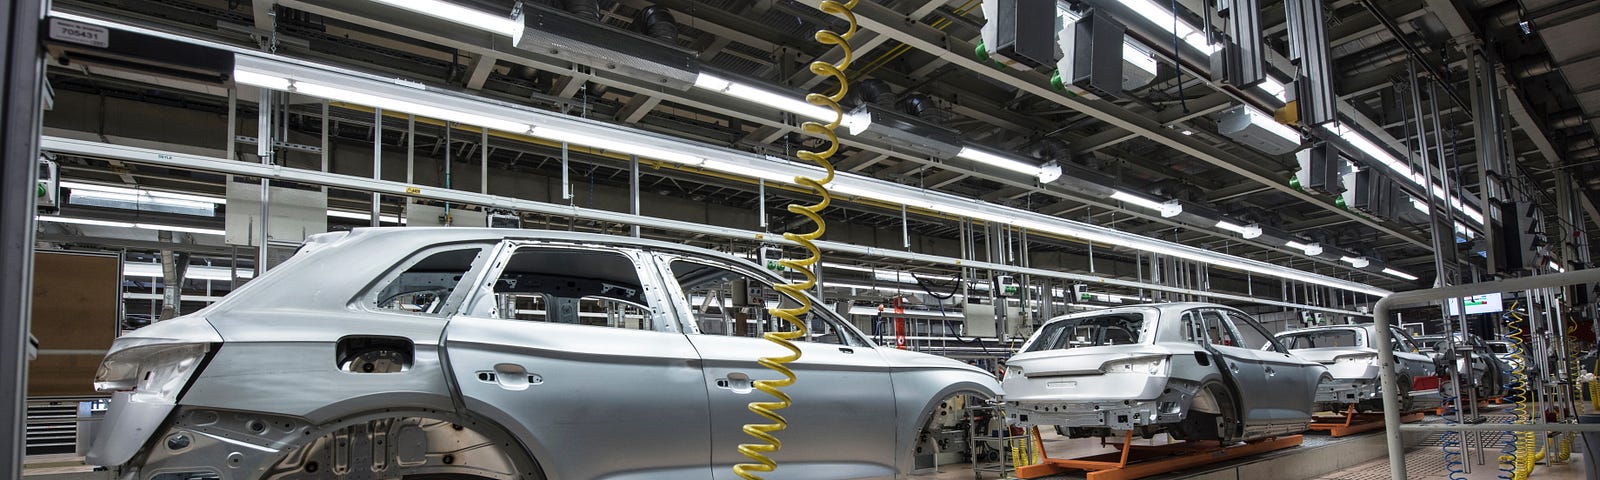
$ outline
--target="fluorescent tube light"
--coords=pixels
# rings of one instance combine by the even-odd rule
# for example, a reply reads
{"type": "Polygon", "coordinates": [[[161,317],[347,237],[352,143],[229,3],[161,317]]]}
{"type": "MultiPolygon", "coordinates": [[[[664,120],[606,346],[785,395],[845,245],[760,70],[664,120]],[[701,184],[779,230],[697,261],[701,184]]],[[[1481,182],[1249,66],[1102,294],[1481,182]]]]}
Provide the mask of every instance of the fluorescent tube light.
{"type": "MultiPolygon", "coordinates": [[[[198,280],[229,281],[232,273],[229,268],[223,267],[191,264],[187,268],[184,275],[186,280],[198,280]]],[[[164,276],[161,265],[157,263],[133,262],[123,262],[123,276],[128,277],[151,278],[160,278],[164,276]]],[[[248,279],[253,277],[253,269],[238,269],[237,273],[240,279],[248,279]]]]}
{"type": "Polygon", "coordinates": [[[514,47],[519,43],[526,28],[523,13],[517,12],[517,17],[501,16],[441,0],[372,0],[376,2],[393,6],[467,26],[504,35],[509,36],[514,47]]]}
{"type": "Polygon", "coordinates": [[[594,148],[619,152],[676,163],[690,165],[702,165],[707,158],[640,144],[626,142],[608,138],[590,136],[547,127],[532,127],[532,136],[594,148]]]}
{"type": "Polygon", "coordinates": [[[1016,160],[968,146],[964,146],[957,155],[958,157],[993,166],[1020,173],[1037,176],[1041,173],[1041,168],[1036,165],[1016,160]]]}
{"type": "Polygon", "coordinates": [[[132,226],[141,229],[177,232],[214,235],[222,236],[226,234],[225,230],[190,227],[152,224],[137,223],[132,226]]]}
{"type": "Polygon", "coordinates": [[[1390,268],[1383,268],[1382,273],[1386,274],[1410,281],[1414,281],[1418,279],[1416,276],[1400,271],[1390,268]]]}
{"type": "Polygon", "coordinates": [[[1306,244],[1291,240],[1286,242],[1285,245],[1289,247],[1301,250],[1307,255],[1312,256],[1320,255],[1323,251],[1323,247],[1321,247],[1319,243],[1314,243],[1306,244]]]}
{"type": "Polygon", "coordinates": [[[527,133],[532,127],[527,124],[508,120],[411,102],[404,100],[379,96],[330,86],[273,76],[236,68],[233,73],[235,82],[271,89],[288,91],[338,101],[380,108],[386,110],[409,113],[419,116],[484,127],[518,134],[527,133]]]}
{"type": "Polygon", "coordinates": [[[788,183],[794,183],[794,177],[775,170],[765,169],[711,159],[705,159],[701,165],[703,168],[753,178],[761,179],[773,182],[788,183]]]}
{"type": "Polygon", "coordinates": [[[202,234],[225,235],[225,230],[210,229],[191,227],[111,221],[91,219],[42,215],[37,217],[38,221],[122,228],[133,228],[202,234]]]}
{"type": "MultiPolygon", "coordinates": [[[[723,78],[707,72],[699,72],[693,86],[703,89],[718,92],[822,122],[833,122],[839,115],[831,108],[812,104],[804,100],[805,94],[781,93],[723,78]]],[[[852,134],[857,134],[866,129],[871,123],[870,115],[855,115],[845,112],[840,124],[846,126],[852,134]]]]}
{"type": "Polygon", "coordinates": [[[1547,267],[1558,272],[1565,272],[1565,269],[1555,262],[1553,261],[1547,263],[1547,267]]]}
{"type": "MultiPolygon", "coordinates": [[[[327,212],[328,217],[351,219],[370,222],[371,218],[371,214],[367,212],[350,212],[330,209],[327,212]]],[[[406,219],[396,216],[381,216],[380,221],[385,222],[402,224],[406,224],[406,219]]]]}
{"type": "Polygon", "coordinates": [[[112,227],[125,228],[130,228],[134,227],[134,223],[90,219],[42,215],[37,217],[38,221],[48,222],[112,227]]]}
{"type": "Polygon", "coordinates": [[[1113,190],[1110,198],[1158,212],[1164,217],[1172,217],[1182,213],[1182,204],[1174,200],[1163,202],[1159,202],[1137,195],[1117,190],[1113,190]]]}
{"type": "Polygon", "coordinates": [[[1355,257],[1343,256],[1339,260],[1350,264],[1356,268],[1367,268],[1370,264],[1370,260],[1364,257],[1355,257]]]}
{"type": "Polygon", "coordinates": [[[1260,226],[1256,224],[1244,225],[1240,225],[1224,220],[1219,220],[1216,226],[1220,228],[1241,234],[1243,238],[1248,239],[1256,238],[1262,236],[1262,230],[1260,226]]]}
{"type": "Polygon", "coordinates": [[[1220,45],[1207,44],[1206,35],[1184,22],[1174,22],[1174,13],[1149,0],[1121,0],[1122,3],[1137,14],[1147,19],[1155,25],[1169,33],[1175,34],[1187,44],[1208,55],[1220,49],[1220,45]]]}
{"type": "Polygon", "coordinates": [[[1246,105],[1243,109],[1249,119],[1250,123],[1254,125],[1286,140],[1298,143],[1302,140],[1300,133],[1292,128],[1276,121],[1272,115],[1263,112],[1252,106],[1246,105]]]}
{"type": "Polygon", "coordinates": [[[60,181],[59,186],[75,190],[77,194],[86,191],[91,191],[127,195],[132,195],[148,197],[152,199],[166,199],[197,203],[208,203],[218,205],[227,204],[224,198],[151,190],[140,188],[132,188],[68,181],[60,181]]]}

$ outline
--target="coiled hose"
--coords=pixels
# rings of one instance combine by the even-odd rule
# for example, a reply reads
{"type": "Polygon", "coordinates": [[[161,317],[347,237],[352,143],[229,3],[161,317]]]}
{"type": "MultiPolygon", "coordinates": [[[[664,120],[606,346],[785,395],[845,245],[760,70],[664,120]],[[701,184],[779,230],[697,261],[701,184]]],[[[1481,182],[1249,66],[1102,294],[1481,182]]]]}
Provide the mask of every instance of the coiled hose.
{"type": "MultiPolygon", "coordinates": [[[[1508,312],[1501,317],[1510,334],[1510,353],[1513,358],[1513,370],[1507,390],[1510,392],[1506,400],[1519,405],[1517,410],[1527,410],[1526,404],[1529,398],[1527,387],[1529,380],[1526,369],[1527,362],[1526,351],[1522,341],[1523,330],[1518,321],[1508,312]]],[[[1504,443],[1498,461],[1498,478],[1505,480],[1517,480],[1520,465],[1517,460],[1520,456],[1528,454],[1521,451],[1520,435],[1515,432],[1507,431],[1503,435],[1504,443]]],[[[1519,413],[1503,422],[1507,424],[1515,424],[1522,414],[1519,413]]],[[[1512,310],[1517,307],[1513,303],[1512,310]]]]}
{"type": "MultiPolygon", "coordinates": [[[[1446,431],[1440,434],[1440,446],[1449,480],[1467,480],[1461,457],[1463,448],[1457,432],[1446,431]]],[[[1460,398],[1449,393],[1444,393],[1446,389],[1441,389],[1441,398],[1446,409],[1441,416],[1446,419],[1446,423],[1452,425],[1457,424],[1451,416],[1453,412],[1451,410],[1460,408],[1454,401],[1460,398]]],[[[1459,395],[1459,391],[1452,394],[1459,395]]]]}
{"type": "Polygon", "coordinates": [[[844,113],[840,104],[848,90],[848,82],[843,73],[854,59],[849,41],[857,32],[857,21],[852,11],[858,0],[839,1],[825,0],[820,5],[821,11],[847,19],[850,27],[843,34],[825,29],[817,31],[813,37],[821,44],[838,46],[845,54],[839,64],[817,61],[810,63],[809,70],[819,76],[834,77],[838,83],[838,90],[831,95],[811,93],[806,96],[807,103],[832,108],[837,115],[830,123],[804,122],[802,131],[825,138],[829,143],[828,148],[820,151],[800,151],[797,156],[820,165],[825,171],[823,178],[795,177],[796,183],[809,187],[821,197],[817,203],[809,205],[788,205],[787,211],[806,217],[817,226],[813,231],[805,233],[786,232],[783,237],[798,244],[810,254],[806,258],[780,260],[780,264],[803,275],[804,280],[780,285],[775,288],[798,303],[798,307],[788,308],[775,307],[768,310],[770,314],[783,320],[794,328],[790,332],[766,332],[762,337],[790,351],[786,356],[760,358],[757,363],[781,374],[784,378],[777,380],[759,380],[752,383],[754,388],[774,397],[777,401],[752,401],[747,408],[773,423],[743,425],[743,432],[763,443],[739,444],[738,451],[755,462],[735,464],[733,473],[746,480],[762,479],[754,472],[772,472],[778,466],[767,454],[777,451],[783,445],[772,433],[787,428],[788,422],[777,412],[792,405],[791,398],[779,389],[795,384],[796,378],[792,370],[784,365],[801,359],[801,351],[791,341],[807,334],[807,324],[802,320],[813,306],[804,292],[816,286],[816,276],[811,267],[820,261],[821,253],[813,242],[824,234],[826,225],[819,213],[830,204],[831,198],[825,185],[834,179],[834,168],[828,159],[838,151],[839,143],[835,130],[842,122],[844,113]]]}
{"type": "MultiPolygon", "coordinates": [[[[1519,361],[1513,371],[1513,378],[1518,385],[1512,389],[1516,404],[1514,411],[1514,419],[1530,424],[1534,424],[1535,414],[1529,389],[1529,377],[1525,368],[1530,360],[1526,356],[1521,339],[1526,332],[1522,325],[1525,319],[1516,313],[1517,304],[1515,302],[1503,317],[1513,340],[1513,347],[1519,361]]],[[[1512,480],[1526,480],[1531,474],[1537,463],[1545,457],[1545,451],[1537,445],[1537,432],[1514,432],[1514,451],[1510,458],[1503,452],[1500,462],[1511,462],[1513,467],[1512,480]]]]}
{"type": "MultiPolygon", "coordinates": [[[[1569,321],[1566,326],[1566,333],[1563,339],[1563,347],[1566,351],[1566,366],[1563,381],[1558,382],[1562,389],[1569,394],[1581,394],[1573,390],[1571,386],[1578,384],[1577,372],[1580,366],[1577,360],[1578,350],[1573,339],[1577,332],[1577,327],[1575,323],[1569,321]]],[[[1570,461],[1572,449],[1576,434],[1575,432],[1566,432],[1562,436],[1558,446],[1556,461],[1564,463],[1570,461]]],[[[1565,409],[1565,406],[1559,407],[1565,409]]]]}

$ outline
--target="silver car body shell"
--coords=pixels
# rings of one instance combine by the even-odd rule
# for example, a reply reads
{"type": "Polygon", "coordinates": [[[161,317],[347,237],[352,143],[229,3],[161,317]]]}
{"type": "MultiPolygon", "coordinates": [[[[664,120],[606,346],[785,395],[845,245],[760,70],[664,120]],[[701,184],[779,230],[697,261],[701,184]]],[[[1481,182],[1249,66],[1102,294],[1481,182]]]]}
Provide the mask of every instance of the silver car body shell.
{"type": "Polygon", "coordinates": [[[1246,395],[1265,400],[1255,404],[1261,406],[1244,416],[1244,439],[1303,431],[1309,422],[1315,387],[1327,376],[1325,368],[1281,352],[1228,352],[1249,356],[1248,362],[1268,361],[1282,371],[1273,378],[1283,384],[1273,387],[1255,380],[1243,385],[1227,381],[1203,346],[1183,339],[1178,320],[1183,312],[1199,309],[1239,312],[1226,306],[1202,303],[1168,303],[1098,310],[1054,318],[1045,324],[1082,317],[1123,313],[1142,313],[1153,328],[1134,344],[1078,347],[1061,350],[1027,351],[1038,338],[1038,331],[1007,364],[1007,373],[1002,383],[1011,417],[1019,423],[1076,427],[1102,427],[1118,430],[1178,423],[1194,409],[1215,413],[1218,405],[1196,403],[1202,388],[1213,383],[1226,386],[1237,399],[1246,395]],[[1105,373],[1100,370],[1109,361],[1156,357],[1167,359],[1163,370],[1150,374],[1126,373],[1105,373]]]}
{"type": "MultiPolygon", "coordinates": [[[[706,479],[731,466],[693,460],[708,456],[710,424],[693,417],[706,414],[707,397],[721,392],[696,377],[673,380],[699,386],[685,398],[664,398],[659,392],[587,377],[580,379],[545,378],[547,386],[569,380],[604,386],[597,395],[563,403],[568,410],[543,412],[563,426],[559,431],[534,430],[541,422],[515,416],[503,407],[461,394],[459,367],[452,371],[450,350],[463,350],[458,356],[473,357],[466,346],[494,332],[446,332],[451,318],[380,311],[360,301],[397,264],[438,245],[481,245],[488,256],[522,241],[621,249],[645,255],[667,254],[692,257],[718,265],[735,265],[779,283],[782,279],[739,258],[717,252],[658,241],[571,232],[469,228],[373,228],[313,236],[294,257],[203,310],[130,333],[118,340],[108,356],[147,342],[186,342],[218,345],[174,406],[136,407],[113,401],[108,417],[118,428],[100,428],[88,455],[91,464],[122,469],[123,475],[146,479],[159,472],[137,468],[160,450],[154,438],[181,433],[237,445],[249,444],[250,464],[262,469],[294,442],[202,431],[182,421],[183,411],[228,412],[265,419],[307,432],[318,431],[383,412],[411,412],[417,417],[461,419],[486,423],[485,430],[509,435],[549,478],[616,479],[649,478],[706,479]],[[401,336],[415,345],[414,365],[402,372],[378,375],[353,375],[334,367],[338,340],[353,335],[401,336]],[[607,409],[607,399],[645,408],[607,409]]],[[[928,411],[947,395],[966,393],[997,397],[1001,387],[989,372],[947,358],[867,346],[880,361],[885,397],[858,400],[880,404],[892,411],[893,456],[868,465],[826,462],[831,455],[843,456],[853,432],[793,430],[780,434],[785,448],[774,457],[784,466],[767,478],[886,478],[912,470],[912,445],[928,411]]],[[[478,261],[444,311],[461,312],[472,287],[486,278],[489,261],[478,261]]],[[[210,468],[226,478],[255,478],[235,465],[224,468],[221,459],[190,456],[162,460],[210,468]]],[[[694,350],[667,352],[657,349],[644,355],[691,354],[667,363],[698,370],[702,358],[694,350]]],[[[681,335],[695,326],[670,318],[677,310],[668,306],[655,313],[669,316],[668,329],[681,335]]],[[[806,386],[803,371],[794,392],[798,406],[808,399],[798,392],[829,387],[825,385],[806,386]]],[[[592,352],[590,358],[616,358],[640,348],[632,345],[625,351],[592,352]]],[[[645,275],[646,287],[662,291],[663,279],[645,275]]],[[[796,426],[820,420],[785,412],[796,426]]],[[[758,379],[764,376],[751,358],[748,364],[758,379]]],[[[867,338],[845,322],[841,326],[861,338],[867,338]]],[[[606,330],[628,331],[588,327],[591,336],[606,330]]],[[[570,389],[570,396],[594,389],[570,389]]],[[[782,353],[774,346],[763,354],[782,353]]]]}
{"type": "MultiPolygon", "coordinates": [[[[1375,333],[1375,326],[1369,324],[1322,326],[1277,333],[1278,338],[1299,334],[1332,331],[1351,332],[1355,337],[1355,345],[1347,347],[1327,347],[1291,349],[1290,352],[1302,358],[1325,365],[1334,378],[1333,382],[1326,382],[1318,389],[1317,403],[1355,403],[1379,399],[1380,389],[1378,378],[1380,371],[1372,337],[1375,333]],[[1354,359],[1370,357],[1371,361],[1339,361],[1340,358],[1354,359]]],[[[1400,379],[1405,379],[1408,392],[1414,395],[1435,392],[1437,388],[1420,390],[1414,388],[1418,380],[1434,376],[1434,364],[1431,358],[1424,354],[1407,351],[1396,351],[1396,372],[1400,379]]]]}

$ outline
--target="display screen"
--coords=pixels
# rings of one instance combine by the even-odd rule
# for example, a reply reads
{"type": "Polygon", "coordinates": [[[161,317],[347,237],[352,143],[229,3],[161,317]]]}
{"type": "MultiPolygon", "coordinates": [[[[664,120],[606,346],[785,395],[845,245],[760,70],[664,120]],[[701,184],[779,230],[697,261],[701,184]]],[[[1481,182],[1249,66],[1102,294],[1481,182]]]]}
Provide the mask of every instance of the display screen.
{"type": "MultiPolygon", "coordinates": [[[[1499,312],[1503,310],[1502,298],[1500,293],[1494,293],[1482,295],[1465,297],[1464,301],[1465,311],[1466,314],[1478,314],[1499,312]]],[[[1448,310],[1450,315],[1457,315],[1461,312],[1462,299],[1454,298],[1447,300],[1448,310]]]]}

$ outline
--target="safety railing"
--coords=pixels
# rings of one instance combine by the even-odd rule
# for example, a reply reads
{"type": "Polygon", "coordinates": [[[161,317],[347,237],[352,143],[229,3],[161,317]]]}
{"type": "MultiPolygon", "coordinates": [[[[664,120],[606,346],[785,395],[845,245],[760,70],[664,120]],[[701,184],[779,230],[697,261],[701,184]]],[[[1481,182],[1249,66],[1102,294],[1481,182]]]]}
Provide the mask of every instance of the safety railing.
{"type": "MultiPolygon", "coordinates": [[[[1377,348],[1381,366],[1382,398],[1388,450],[1392,478],[1401,479],[1408,478],[1404,460],[1405,454],[1401,434],[1406,431],[1437,432],[1497,431],[1581,432],[1600,432],[1600,424],[1564,424],[1424,425],[1402,425],[1398,381],[1394,370],[1395,360],[1391,338],[1386,335],[1377,335],[1377,348]]],[[[1600,283],[1600,269],[1585,269],[1571,272],[1393,293],[1378,301],[1373,309],[1377,331],[1388,331],[1391,325],[1391,309],[1404,305],[1477,295],[1581,284],[1600,283]]]]}

